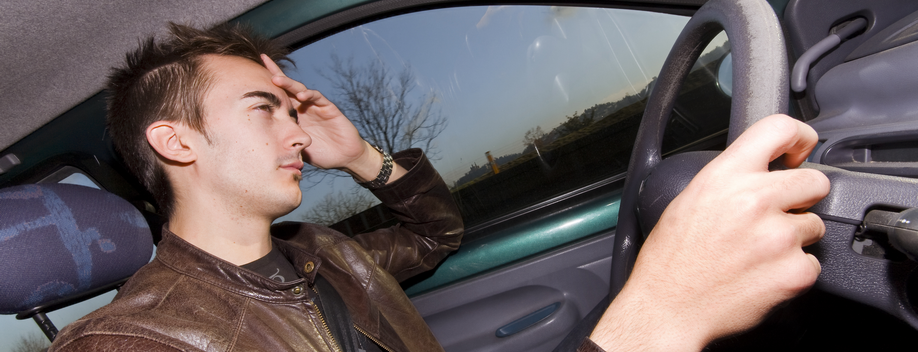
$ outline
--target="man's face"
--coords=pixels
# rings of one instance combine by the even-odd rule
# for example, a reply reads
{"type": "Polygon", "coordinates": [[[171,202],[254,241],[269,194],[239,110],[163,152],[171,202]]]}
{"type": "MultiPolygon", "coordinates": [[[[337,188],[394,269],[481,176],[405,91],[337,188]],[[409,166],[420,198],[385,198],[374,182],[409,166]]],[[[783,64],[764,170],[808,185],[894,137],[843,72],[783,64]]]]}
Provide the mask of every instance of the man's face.
{"type": "Polygon", "coordinates": [[[262,66],[250,60],[238,57],[210,55],[206,57],[204,67],[212,76],[212,84],[204,98],[205,128],[212,144],[205,143],[197,152],[196,170],[201,176],[201,187],[209,187],[216,201],[222,202],[234,212],[267,216],[273,219],[287,213],[299,205],[301,198],[299,183],[302,165],[302,150],[311,143],[311,139],[297,124],[295,112],[285,91],[271,83],[272,75],[262,66]]]}

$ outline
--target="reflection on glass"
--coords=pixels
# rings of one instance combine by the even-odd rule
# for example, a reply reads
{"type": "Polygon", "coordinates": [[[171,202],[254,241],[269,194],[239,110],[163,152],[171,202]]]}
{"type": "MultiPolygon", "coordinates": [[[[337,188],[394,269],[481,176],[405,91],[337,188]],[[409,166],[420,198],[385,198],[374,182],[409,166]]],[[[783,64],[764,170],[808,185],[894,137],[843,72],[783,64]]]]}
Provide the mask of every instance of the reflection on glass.
{"type": "MultiPolygon", "coordinates": [[[[688,17],[629,10],[523,6],[492,6],[443,9],[397,16],[349,29],[300,49],[291,54],[298,66],[287,74],[330,97],[355,124],[366,139],[393,151],[411,147],[423,147],[453,191],[468,226],[514,211],[625,171],[646,98],[671,46],[688,17]]],[[[302,207],[282,219],[315,221],[332,224],[374,205],[372,198],[352,187],[351,179],[314,170],[306,183],[302,207]],[[321,187],[309,187],[320,181],[321,187]]],[[[386,215],[374,210],[362,215],[362,220],[337,227],[348,234],[366,229],[361,223],[386,220],[386,215]]],[[[711,46],[722,47],[726,38],[718,37],[711,46]]]]}
{"type": "Polygon", "coordinates": [[[723,93],[718,83],[717,69],[723,66],[722,61],[729,55],[731,48],[725,33],[721,33],[713,39],[704,50],[683,83],[673,109],[664,137],[662,150],[664,154],[688,148],[695,149],[719,148],[723,142],[723,138],[708,138],[712,136],[723,137],[728,126],[731,103],[731,98],[723,93]]]}
{"type": "Polygon", "coordinates": [[[720,88],[727,96],[732,97],[732,54],[728,53],[723,59],[720,64],[717,75],[718,83],[720,88]]]}

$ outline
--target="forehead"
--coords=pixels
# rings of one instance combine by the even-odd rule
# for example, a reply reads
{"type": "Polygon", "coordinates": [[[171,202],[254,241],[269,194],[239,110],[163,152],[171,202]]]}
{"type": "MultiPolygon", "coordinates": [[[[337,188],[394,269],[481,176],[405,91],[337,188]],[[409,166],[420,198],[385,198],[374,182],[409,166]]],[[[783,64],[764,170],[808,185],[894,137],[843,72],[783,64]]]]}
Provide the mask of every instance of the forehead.
{"type": "Polygon", "coordinates": [[[274,85],[271,81],[273,75],[264,67],[252,60],[236,56],[210,55],[205,55],[202,61],[204,69],[210,77],[211,80],[205,102],[211,98],[224,99],[241,99],[245,93],[258,90],[279,94],[284,94],[282,90],[274,85]]]}

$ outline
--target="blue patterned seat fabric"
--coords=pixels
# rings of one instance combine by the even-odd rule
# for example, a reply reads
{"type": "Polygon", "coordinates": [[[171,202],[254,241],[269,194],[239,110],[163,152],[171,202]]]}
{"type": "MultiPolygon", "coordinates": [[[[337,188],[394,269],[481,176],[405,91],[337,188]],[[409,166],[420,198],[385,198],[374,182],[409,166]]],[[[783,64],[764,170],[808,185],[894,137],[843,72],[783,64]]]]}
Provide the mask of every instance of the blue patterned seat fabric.
{"type": "Polygon", "coordinates": [[[16,186],[0,190],[0,289],[0,314],[14,314],[114,283],[130,276],[149,261],[154,249],[149,227],[143,216],[128,202],[111,193],[83,186],[60,184],[16,186]]]}

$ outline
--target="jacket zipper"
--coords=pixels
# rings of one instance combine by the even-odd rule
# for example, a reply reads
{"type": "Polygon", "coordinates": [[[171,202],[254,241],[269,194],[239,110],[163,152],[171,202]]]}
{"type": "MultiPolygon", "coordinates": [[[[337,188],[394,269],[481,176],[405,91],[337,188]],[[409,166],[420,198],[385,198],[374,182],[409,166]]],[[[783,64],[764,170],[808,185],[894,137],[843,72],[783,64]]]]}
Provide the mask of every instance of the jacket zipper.
{"type": "MultiPolygon", "coordinates": [[[[328,336],[332,343],[331,343],[336,352],[341,352],[343,351],[338,344],[331,332],[324,317],[318,304],[314,304],[317,314],[328,336]]],[[[318,291],[314,287],[310,288],[315,292],[318,297],[318,291]]]]}
{"type": "MultiPolygon", "coordinates": [[[[315,305],[317,313],[327,334],[331,340],[333,347],[335,347],[337,351],[341,351],[340,347],[337,343],[332,335],[328,326],[318,306],[319,305],[315,305]]],[[[373,337],[367,333],[362,329],[355,324],[354,323],[354,328],[369,339],[388,352],[393,352],[393,350],[373,337]]],[[[315,287],[311,287],[318,297],[318,292],[315,287]]]]}
{"type": "Polygon", "coordinates": [[[371,340],[379,346],[385,350],[389,352],[393,352],[393,350],[389,348],[376,339],[371,336],[355,324],[354,323],[354,328],[359,332],[371,340]]]}

